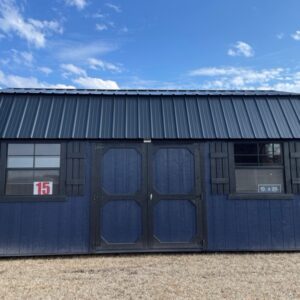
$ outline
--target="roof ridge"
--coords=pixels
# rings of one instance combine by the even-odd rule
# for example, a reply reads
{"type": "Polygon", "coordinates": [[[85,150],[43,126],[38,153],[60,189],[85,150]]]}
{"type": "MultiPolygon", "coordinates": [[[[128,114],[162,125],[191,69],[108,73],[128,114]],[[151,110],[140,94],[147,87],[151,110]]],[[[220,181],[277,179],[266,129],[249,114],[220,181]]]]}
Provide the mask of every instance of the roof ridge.
{"type": "Polygon", "coordinates": [[[0,89],[1,94],[5,93],[14,94],[68,94],[75,95],[73,94],[94,95],[171,95],[169,96],[178,95],[200,95],[209,96],[214,95],[219,96],[226,95],[228,96],[233,95],[246,96],[265,95],[269,96],[274,95],[300,95],[300,94],[296,93],[280,91],[272,90],[222,90],[180,89],[113,89],[115,90],[107,89],[65,89],[43,88],[7,88],[5,89],[0,89]]]}

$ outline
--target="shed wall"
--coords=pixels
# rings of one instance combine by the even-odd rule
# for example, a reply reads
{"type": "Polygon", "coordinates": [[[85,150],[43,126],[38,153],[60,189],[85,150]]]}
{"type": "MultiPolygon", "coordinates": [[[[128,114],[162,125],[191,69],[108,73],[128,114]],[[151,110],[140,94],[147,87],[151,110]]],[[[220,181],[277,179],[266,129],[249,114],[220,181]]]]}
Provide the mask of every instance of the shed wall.
{"type": "MultiPolygon", "coordinates": [[[[0,201],[0,256],[34,255],[61,254],[83,254],[89,252],[89,243],[90,187],[86,183],[83,197],[67,197],[62,201],[53,201],[49,200],[43,203],[43,199],[34,202],[22,201],[21,197],[6,202],[0,201]]],[[[85,145],[85,169],[87,182],[90,182],[90,148],[88,142],[85,145]]]]}
{"type": "Polygon", "coordinates": [[[211,180],[209,153],[209,146],[207,142],[205,145],[205,177],[206,195],[205,199],[206,209],[207,231],[207,251],[265,251],[288,250],[300,250],[300,196],[296,195],[290,200],[283,199],[270,200],[262,199],[250,200],[240,199],[229,199],[227,195],[211,195],[211,180]]]}
{"type": "MultiPolygon", "coordinates": [[[[212,195],[211,190],[211,177],[209,143],[205,142],[203,156],[205,189],[205,212],[206,234],[205,238],[206,242],[204,250],[211,251],[253,251],[300,250],[300,196],[296,195],[290,200],[271,200],[259,199],[255,200],[235,199],[228,199],[228,195],[212,195]]],[[[93,163],[91,155],[91,142],[85,142],[85,163],[86,183],[84,189],[84,197],[67,197],[65,201],[55,202],[26,202],[0,202],[0,256],[54,254],[72,254],[93,252],[89,245],[90,235],[91,167],[93,163]]]]}

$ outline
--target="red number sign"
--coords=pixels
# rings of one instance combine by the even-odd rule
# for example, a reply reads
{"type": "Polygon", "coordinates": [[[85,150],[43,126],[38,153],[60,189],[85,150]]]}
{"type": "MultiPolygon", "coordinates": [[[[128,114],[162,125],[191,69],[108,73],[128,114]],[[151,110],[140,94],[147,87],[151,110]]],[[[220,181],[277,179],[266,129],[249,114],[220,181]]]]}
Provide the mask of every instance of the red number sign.
{"type": "Polygon", "coordinates": [[[41,181],[39,182],[34,182],[34,189],[33,191],[34,195],[52,195],[53,193],[53,182],[47,181],[41,181]]]}

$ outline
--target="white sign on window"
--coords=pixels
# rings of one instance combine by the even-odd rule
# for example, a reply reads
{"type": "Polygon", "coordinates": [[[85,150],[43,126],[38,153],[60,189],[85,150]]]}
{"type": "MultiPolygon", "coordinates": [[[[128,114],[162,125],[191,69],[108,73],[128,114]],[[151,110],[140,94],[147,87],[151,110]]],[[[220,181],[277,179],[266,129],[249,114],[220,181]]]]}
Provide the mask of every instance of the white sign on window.
{"type": "Polygon", "coordinates": [[[34,182],[33,185],[33,194],[36,195],[52,195],[53,193],[53,182],[49,181],[40,181],[38,182],[34,182]]]}
{"type": "Polygon", "coordinates": [[[281,191],[281,184],[258,184],[258,192],[261,193],[280,193],[281,191]]]}

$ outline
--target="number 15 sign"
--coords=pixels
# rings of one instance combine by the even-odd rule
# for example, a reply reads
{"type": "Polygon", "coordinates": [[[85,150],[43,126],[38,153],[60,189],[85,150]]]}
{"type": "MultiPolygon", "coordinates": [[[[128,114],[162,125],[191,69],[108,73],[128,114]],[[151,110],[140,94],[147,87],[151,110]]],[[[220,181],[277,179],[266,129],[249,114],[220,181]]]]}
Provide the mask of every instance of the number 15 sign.
{"type": "Polygon", "coordinates": [[[52,195],[53,193],[53,182],[49,181],[40,181],[38,182],[34,182],[34,186],[33,191],[34,195],[52,195]]]}

